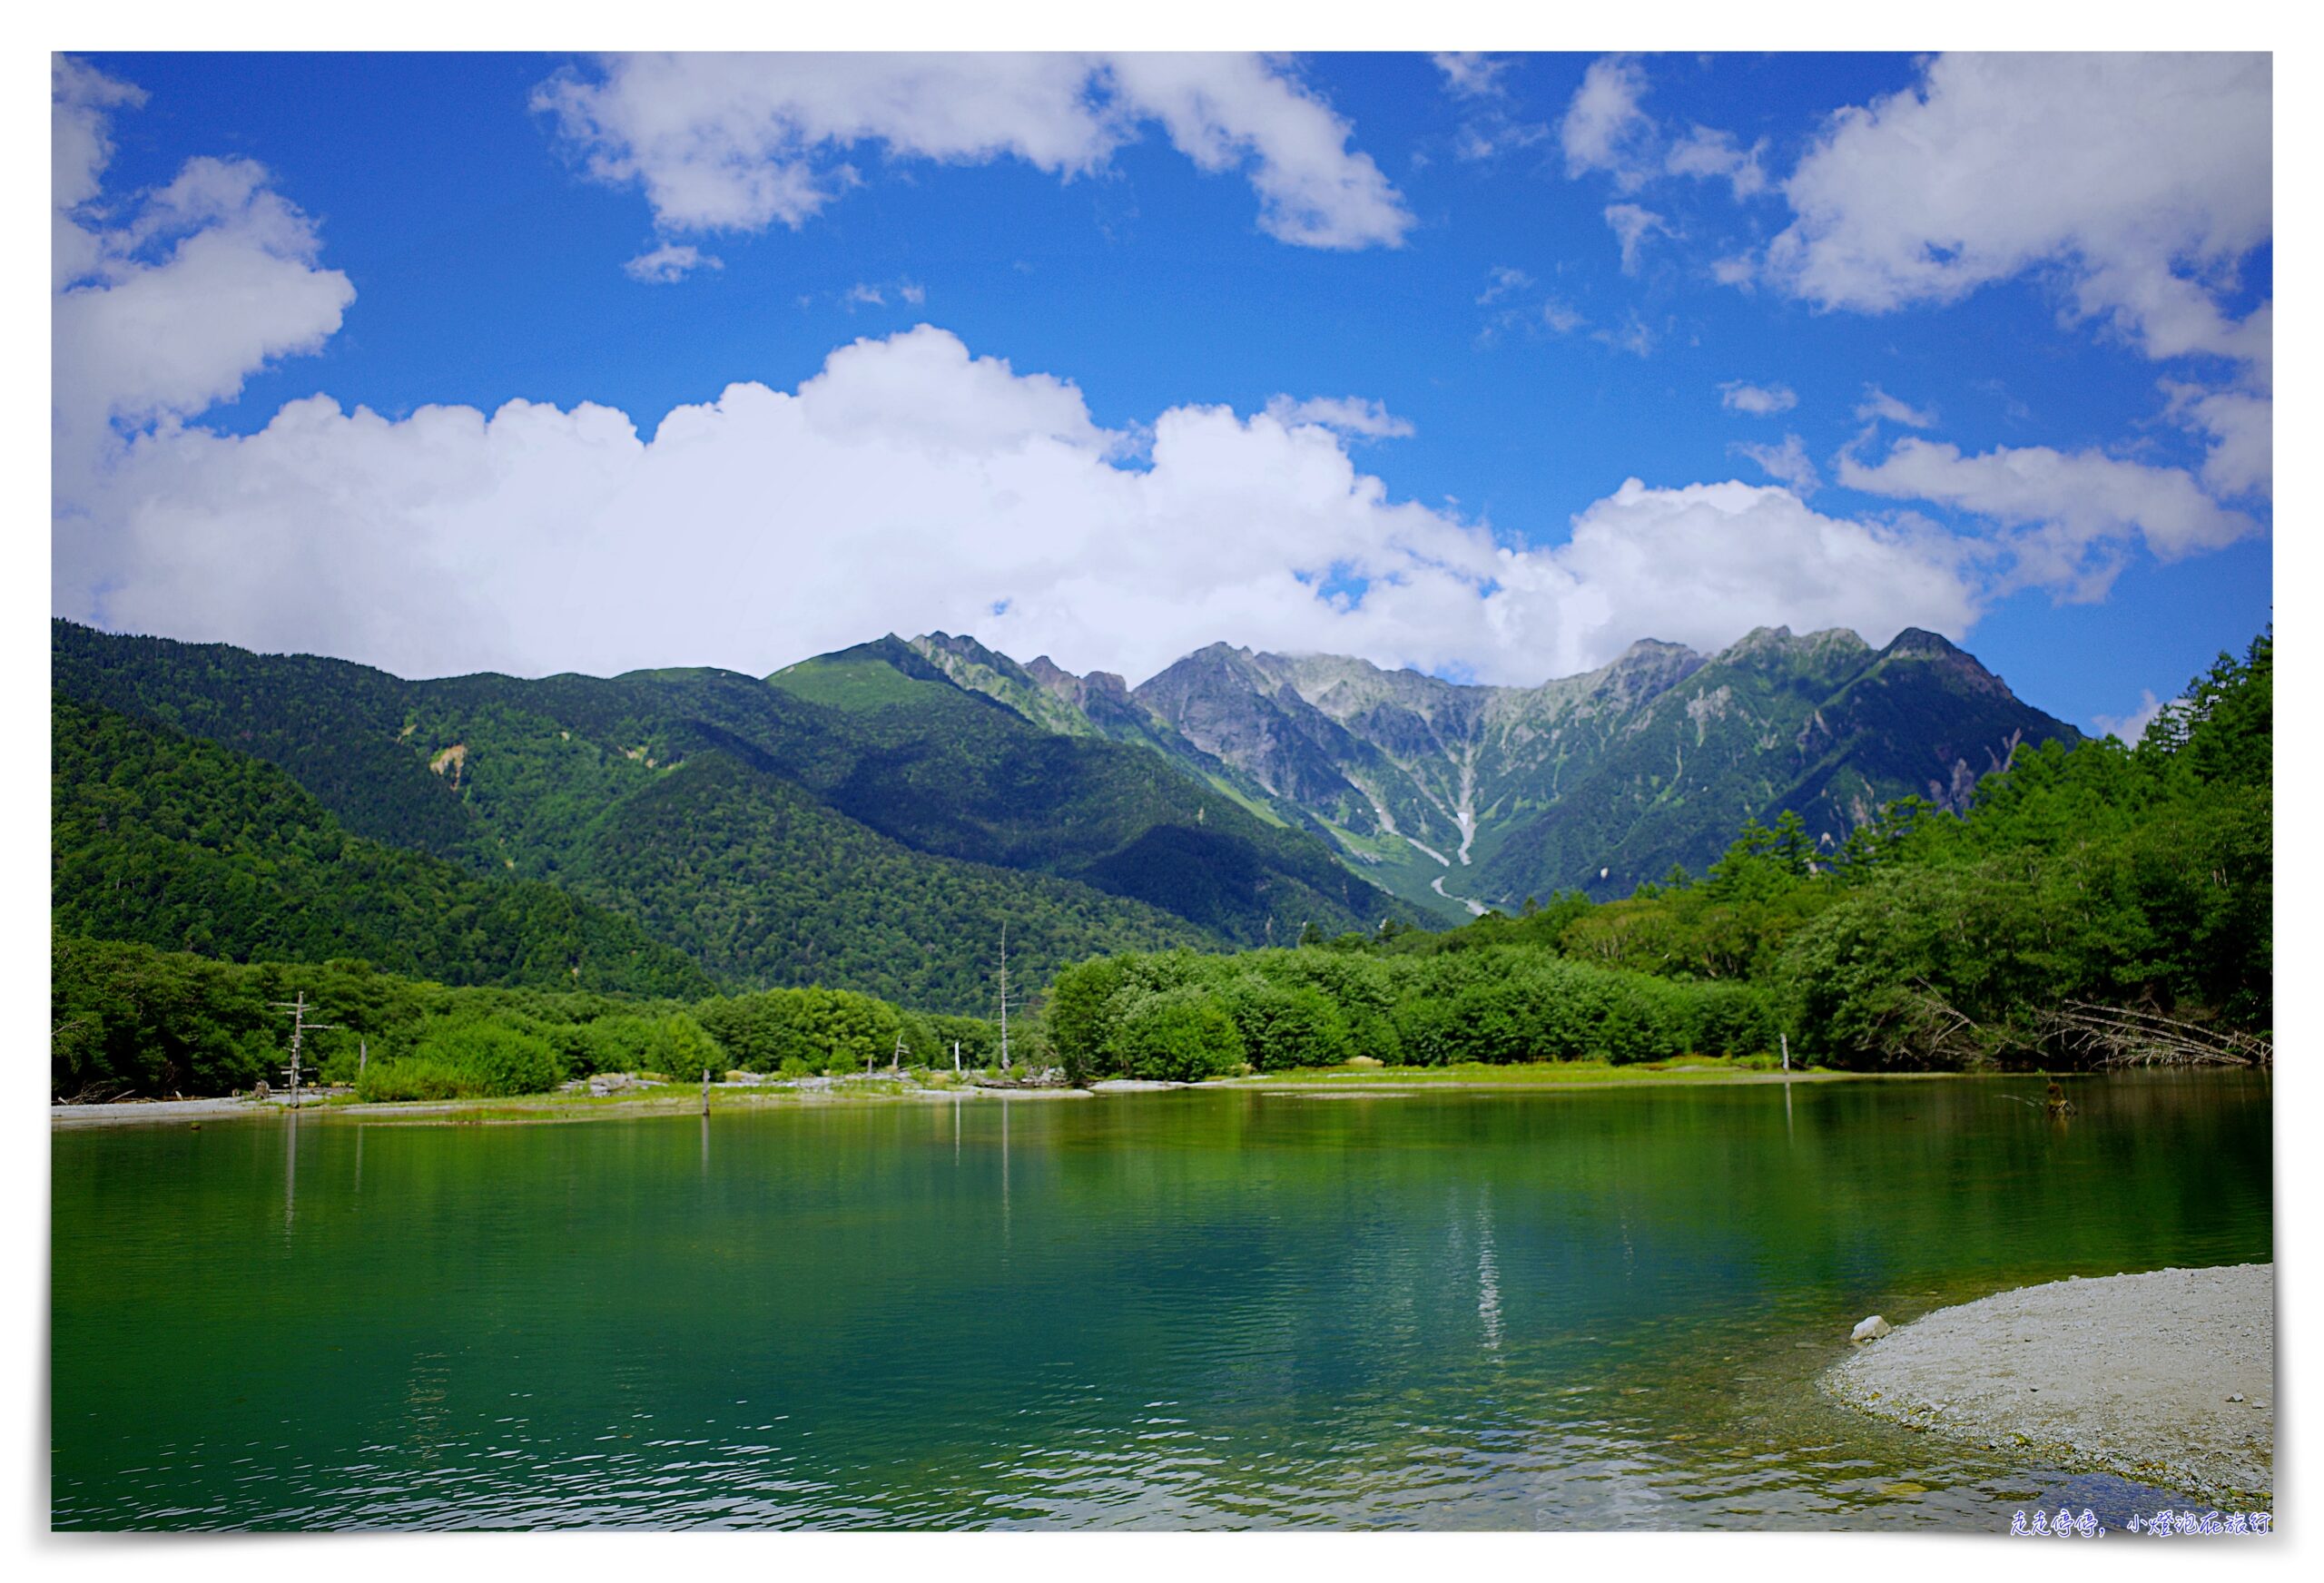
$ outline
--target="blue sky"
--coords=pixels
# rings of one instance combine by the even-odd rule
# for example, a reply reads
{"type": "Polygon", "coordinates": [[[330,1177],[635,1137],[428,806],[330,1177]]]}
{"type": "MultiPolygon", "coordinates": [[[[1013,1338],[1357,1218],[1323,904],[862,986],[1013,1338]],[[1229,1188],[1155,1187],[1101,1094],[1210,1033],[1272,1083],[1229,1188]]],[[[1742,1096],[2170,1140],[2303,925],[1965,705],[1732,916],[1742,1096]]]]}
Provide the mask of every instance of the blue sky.
{"type": "Polygon", "coordinates": [[[2270,620],[2269,72],[2264,60],[1984,63],[1866,55],[1205,58],[1178,68],[973,62],[931,73],[518,56],[101,55],[60,71],[55,611],[119,627],[345,654],[409,674],[712,663],[757,672],[885,630],[969,629],[1016,654],[1141,676],[1202,641],[1344,651],[1498,681],[1544,680],[1654,636],[1714,646],[1762,622],[1946,629],[2037,704],[2081,725],[2132,715],[2270,620]],[[694,434],[655,436],[665,413],[716,403],[694,434]],[[714,258],[659,281],[625,263],[714,258]]]}

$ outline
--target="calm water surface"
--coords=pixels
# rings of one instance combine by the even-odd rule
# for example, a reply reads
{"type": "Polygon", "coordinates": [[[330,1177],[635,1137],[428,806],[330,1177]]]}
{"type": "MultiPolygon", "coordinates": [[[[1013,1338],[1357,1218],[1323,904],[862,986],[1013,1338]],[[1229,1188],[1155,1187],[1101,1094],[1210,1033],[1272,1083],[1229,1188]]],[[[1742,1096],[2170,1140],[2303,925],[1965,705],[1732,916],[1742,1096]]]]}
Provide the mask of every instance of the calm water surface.
{"type": "Polygon", "coordinates": [[[653,1526],[1951,1527],[1993,1531],[2034,1499],[2089,1504],[2118,1520],[2152,1494],[2115,1479],[2077,1478],[1857,1418],[1821,1401],[1812,1384],[1866,1313],[1895,1320],[2029,1281],[2271,1258],[2271,1092],[2264,1077],[2087,1080],[2064,1126],[2003,1096],[2038,1093],[2026,1079],[1374,1097],[1188,1092],[1076,1100],[821,1108],[564,1125],[436,1126],[315,1118],[58,1132],[53,1140],[53,1519],[58,1528],[653,1526]]]}

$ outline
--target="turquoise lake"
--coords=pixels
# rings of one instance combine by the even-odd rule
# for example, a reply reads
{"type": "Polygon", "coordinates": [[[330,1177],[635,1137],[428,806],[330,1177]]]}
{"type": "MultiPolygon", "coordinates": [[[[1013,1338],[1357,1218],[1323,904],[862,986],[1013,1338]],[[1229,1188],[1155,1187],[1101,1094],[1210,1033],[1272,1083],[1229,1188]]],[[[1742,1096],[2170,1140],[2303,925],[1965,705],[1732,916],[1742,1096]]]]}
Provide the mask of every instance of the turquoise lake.
{"type": "Polygon", "coordinates": [[[2157,1493],[1906,1432],[1827,1404],[1813,1383],[1866,1313],[1895,1320],[2033,1281],[2272,1258],[2272,1088],[2263,1074],[2082,1079],[2063,1125],[2024,1103],[2034,1079],[1957,1079],[1368,1096],[1194,1091],[1075,1099],[800,1106],[714,1116],[527,1125],[417,1125],[339,1116],[57,1130],[52,1138],[52,1519],[58,1529],[803,1526],[834,1527],[2005,1528],[2035,1500],[2125,1513],[2157,1493]]]}

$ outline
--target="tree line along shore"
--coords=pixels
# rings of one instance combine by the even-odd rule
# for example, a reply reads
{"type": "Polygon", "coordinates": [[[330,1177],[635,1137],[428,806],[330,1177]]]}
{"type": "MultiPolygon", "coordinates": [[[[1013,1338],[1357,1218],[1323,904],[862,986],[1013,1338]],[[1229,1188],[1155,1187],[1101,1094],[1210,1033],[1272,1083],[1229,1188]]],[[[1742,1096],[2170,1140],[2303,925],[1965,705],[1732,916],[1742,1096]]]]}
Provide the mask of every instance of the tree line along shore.
{"type": "MultiPolygon", "coordinates": [[[[2053,1069],[2148,1058],[2268,1059],[2272,1017],[2272,637],[2263,634],[2241,656],[2223,655],[2129,748],[2111,739],[2020,752],[1959,817],[1912,798],[1889,805],[1835,850],[1810,841],[1796,817],[1748,823],[1705,875],[1675,871],[1618,902],[1561,894],[1439,934],[1391,920],[1374,931],[1307,932],[1297,946],[1222,954],[1187,949],[1119,951],[1071,965],[1010,1010],[1010,1066],[1077,1084],[1110,1077],[1179,1081],[1361,1061],[1403,1067],[1566,1060],[1641,1066],[1695,1055],[1768,1067],[1784,1058],[1847,1070],[2053,1069]]],[[[922,1012],[847,988],[744,988],[663,995],[446,984],[354,960],[242,961],[59,932],[52,941],[52,1094],[60,1100],[229,1094],[281,1078],[290,1024],[277,1004],[302,994],[326,1028],[307,1037],[307,1067],[371,1101],[533,1094],[596,1072],[814,1074],[999,1065],[999,1019],[922,1012]]]]}

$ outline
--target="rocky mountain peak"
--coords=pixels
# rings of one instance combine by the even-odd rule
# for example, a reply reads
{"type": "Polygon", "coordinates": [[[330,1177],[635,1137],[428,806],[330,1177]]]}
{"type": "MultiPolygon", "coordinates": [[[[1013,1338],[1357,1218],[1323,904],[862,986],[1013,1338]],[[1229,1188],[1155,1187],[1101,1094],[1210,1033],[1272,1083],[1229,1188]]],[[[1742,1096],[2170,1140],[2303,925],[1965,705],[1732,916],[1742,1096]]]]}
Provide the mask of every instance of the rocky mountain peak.
{"type": "Polygon", "coordinates": [[[1602,671],[1604,691],[1626,703],[1640,701],[1679,683],[1705,665],[1707,657],[1685,645],[1650,638],[1635,642],[1602,671]]]}
{"type": "Polygon", "coordinates": [[[1877,655],[1874,664],[1883,667],[1901,664],[1931,664],[1951,681],[1971,693],[1996,698],[2013,697],[2005,683],[1974,657],[1936,632],[1907,626],[1877,655]]]}
{"type": "Polygon", "coordinates": [[[1028,662],[1024,668],[1041,686],[1054,693],[1064,695],[1080,678],[1059,666],[1048,654],[1043,654],[1028,662]]]}

